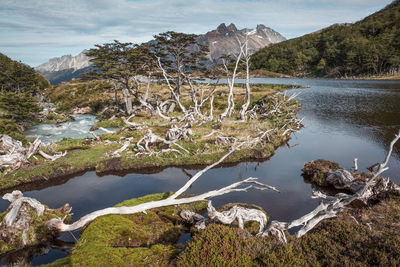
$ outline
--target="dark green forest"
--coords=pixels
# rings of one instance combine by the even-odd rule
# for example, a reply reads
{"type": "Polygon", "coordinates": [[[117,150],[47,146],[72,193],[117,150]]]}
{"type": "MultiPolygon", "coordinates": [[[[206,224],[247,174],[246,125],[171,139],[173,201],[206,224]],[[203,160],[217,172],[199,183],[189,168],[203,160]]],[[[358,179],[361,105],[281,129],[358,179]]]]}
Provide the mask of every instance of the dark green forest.
{"type": "Polygon", "coordinates": [[[0,133],[9,135],[16,139],[23,140],[22,131],[24,127],[29,125],[35,120],[38,113],[42,110],[37,104],[34,98],[37,95],[50,85],[48,81],[40,75],[34,71],[34,69],[21,63],[12,60],[6,56],[0,53],[0,133]]]}
{"type": "Polygon", "coordinates": [[[251,57],[252,69],[261,69],[296,76],[341,77],[364,76],[395,74],[400,72],[400,0],[395,1],[380,11],[354,24],[337,24],[314,33],[269,46],[260,50],[251,57]]]}

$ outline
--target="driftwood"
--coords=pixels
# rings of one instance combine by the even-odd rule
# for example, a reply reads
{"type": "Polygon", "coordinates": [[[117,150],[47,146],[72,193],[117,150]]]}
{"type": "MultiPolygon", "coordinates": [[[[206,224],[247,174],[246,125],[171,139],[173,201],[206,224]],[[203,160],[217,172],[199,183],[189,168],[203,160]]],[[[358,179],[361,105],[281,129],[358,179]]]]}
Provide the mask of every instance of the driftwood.
{"type": "Polygon", "coordinates": [[[43,158],[53,161],[58,159],[67,155],[67,151],[63,152],[65,153],[60,152],[57,152],[52,155],[50,155],[46,153],[41,150],[38,151],[38,152],[43,158]]]}
{"type": "Polygon", "coordinates": [[[193,134],[192,130],[190,128],[190,124],[186,124],[185,126],[181,127],[175,126],[177,125],[172,125],[170,129],[167,131],[165,140],[172,142],[175,142],[179,140],[184,140],[189,141],[192,139],[188,136],[193,134]]]}
{"type": "Polygon", "coordinates": [[[217,136],[215,142],[216,145],[221,145],[228,146],[233,144],[237,142],[237,138],[231,136],[225,137],[227,136],[217,136]]]}
{"type": "MultiPolygon", "coordinates": [[[[230,225],[237,220],[239,228],[244,229],[244,224],[249,221],[255,221],[259,223],[259,229],[258,234],[262,234],[264,230],[267,223],[267,217],[264,212],[258,209],[251,209],[242,207],[236,205],[227,211],[219,212],[212,206],[212,202],[209,200],[207,210],[208,214],[208,218],[206,218],[201,215],[191,211],[183,210],[180,212],[180,216],[188,223],[194,225],[198,230],[202,230],[206,228],[206,225],[212,222],[218,222],[224,224],[230,225]]],[[[272,190],[277,191],[274,187],[272,190]]]]}
{"type": "Polygon", "coordinates": [[[37,217],[54,215],[63,215],[65,220],[71,210],[70,206],[68,204],[56,210],[53,210],[46,207],[38,201],[32,198],[24,197],[21,191],[16,190],[11,193],[8,193],[3,196],[3,199],[9,201],[11,203],[7,210],[7,213],[0,224],[0,238],[11,246],[18,249],[26,246],[30,246],[38,244],[48,237],[46,231],[37,231],[37,229],[41,229],[45,226],[42,221],[37,219],[37,217]]]}
{"type": "Polygon", "coordinates": [[[101,141],[101,139],[95,132],[91,131],[89,131],[89,135],[90,134],[94,137],[96,141],[101,141]]]}
{"type": "Polygon", "coordinates": [[[121,117],[124,123],[132,127],[139,127],[142,125],[128,121],[134,116],[130,116],[127,120],[125,117],[121,117]]]}
{"type": "Polygon", "coordinates": [[[334,217],[348,206],[355,201],[361,202],[367,204],[369,200],[377,198],[382,194],[389,192],[395,192],[400,193],[400,187],[388,179],[380,177],[379,175],[388,169],[387,165],[393,150],[394,145],[400,138],[400,130],[399,132],[391,143],[389,149],[388,153],[384,161],[378,165],[378,170],[363,184],[357,183],[358,190],[354,184],[355,180],[351,174],[344,170],[336,170],[328,175],[330,183],[337,188],[343,188],[355,192],[352,194],[339,193],[332,197],[318,191],[313,193],[313,198],[321,198],[327,202],[322,202],[319,206],[309,213],[296,220],[289,223],[273,221],[264,232],[263,235],[274,235],[278,237],[281,242],[286,243],[286,239],[284,231],[296,227],[301,226],[300,230],[297,231],[296,236],[301,237],[316,226],[320,222],[326,219],[334,217]]]}
{"type": "MultiPolygon", "coordinates": [[[[273,221],[266,226],[266,219],[265,215],[262,211],[253,209],[247,209],[236,206],[229,210],[224,212],[219,212],[214,209],[209,201],[208,212],[208,217],[224,224],[232,224],[237,218],[239,226],[242,230],[244,221],[258,221],[260,225],[259,231],[259,235],[266,236],[273,235],[282,243],[287,243],[285,231],[296,227],[300,227],[296,234],[297,237],[301,237],[318,225],[318,223],[326,219],[336,217],[338,213],[342,211],[354,201],[360,201],[366,204],[369,201],[377,198],[382,194],[389,192],[395,192],[400,194],[400,186],[394,183],[387,178],[383,178],[379,176],[383,171],[388,169],[387,165],[393,150],[394,145],[400,138],[400,131],[391,143],[389,150],[384,162],[378,165],[378,170],[367,181],[363,183],[353,177],[351,173],[342,169],[334,170],[328,173],[327,178],[328,183],[337,189],[344,189],[354,194],[339,193],[334,196],[329,196],[319,191],[313,192],[312,198],[317,198],[325,200],[325,202],[321,202],[313,211],[289,223],[285,222],[273,221]]],[[[188,211],[182,211],[181,216],[189,223],[194,224],[197,229],[205,229],[206,224],[211,221],[198,214],[188,211]]],[[[259,138],[252,141],[254,143],[259,142],[263,138],[259,138]]],[[[265,136],[270,130],[263,133],[264,137],[265,136]]],[[[274,187],[269,189],[277,191],[274,187]]]]}
{"type": "MultiPolygon", "coordinates": [[[[80,228],[92,221],[97,217],[109,214],[132,214],[140,212],[144,212],[149,209],[160,207],[190,203],[218,196],[232,192],[245,192],[252,188],[260,190],[268,189],[272,190],[276,190],[275,188],[258,182],[256,178],[249,178],[220,189],[214,190],[192,197],[178,198],[203,174],[210,169],[221,163],[227,157],[242,146],[249,142],[244,142],[234,147],[218,161],[195,174],[188,182],[168,198],[163,200],[146,203],[131,207],[116,207],[108,208],[91,213],[83,217],[77,221],[71,224],[66,224],[64,221],[65,218],[54,218],[45,222],[50,232],[56,231],[56,233],[75,230],[80,228]]],[[[0,236],[5,240],[10,237],[11,232],[14,236],[22,233],[25,228],[14,228],[17,227],[15,218],[26,218],[21,221],[21,224],[30,218],[24,207],[29,206],[39,212],[38,216],[42,215],[43,205],[35,200],[28,198],[23,198],[21,192],[15,191],[11,194],[6,194],[3,198],[10,200],[12,203],[9,209],[9,215],[6,215],[3,221],[0,236]]],[[[70,209],[69,205],[65,205],[62,209],[63,213],[69,213],[70,209]]]]}
{"type": "MultiPolygon", "coordinates": [[[[136,145],[140,152],[138,153],[142,154],[146,153],[153,154],[157,154],[157,152],[152,151],[149,146],[153,144],[163,143],[169,146],[175,145],[176,146],[183,151],[187,153],[189,153],[190,152],[178,144],[174,143],[178,140],[170,141],[169,141],[157,135],[153,134],[151,130],[149,129],[148,129],[145,135],[138,141],[136,145]],[[143,145],[141,144],[144,143],[143,145]]],[[[164,150],[160,151],[163,153],[168,152],[177,152],[177,150],[173,149],[166,149],[168,150],[164,150]]]]}
{"type": "MultiPolygon", "coordinates": [[[[3,220],[0,227],[7,230],[7,232],[22,232],[22,242],[25,246],[28,242],[28,233],[31,217],[27,213],[32,210],[39,216],[43,215],[45,208],[40,202],[36,200],[31,198],[23,197],[23,194],[19,191],[13,191],[12,193],[8,193],[3,196],[3,199],[11,202],[8,211],[3,220]]],[[[2,232],[2,235],[6,234],[2,232]]]]}
{"type": "Polygon", "coordinates": [[[238,206],[234,206],[229,210],[222,212],[218,212],[212,205],[211,201],[209,201],[207,211],[208,209],[208,215],[210,219],[216,221],[220,222],[224,224],[232,224],[236,219],[238,222],[239,228],[244,229],[244,223],[251,221],[257,221],[259,224],[259,229],[258,234],[262,233],[267,223],[267,218],[264,212],[260,210],[256,209],[250,209],[238,206]]]}
{"type": "Polygon", "coordinates": [[[180,213],[181,218],[182,218],[188,223],[195,226],[198,230],[204,230],[206,227],[207,219],[201,215],[191,211],[187,210],[182,210],[180,213]]]}
{"type": "Polygon", "coordinates": [[[120,153],[121,153],[126,150],[129,146],[130,144],[130,140],[131,142],[132,138],[129,138],[123,143],[122,147],[106,155],[106,156],[119,157],[120,157],[120,153]]]}
{"type": "Polygon", "coordinates": [[[114,134],[116,131],[109,130],[105,128],[101,127],[99,129],[107,133],[108,134],[114,134]]]}
{"type": "Polygon", "coordinates": [[[7,135],[0,135],[0,155],[0,168],[4,168],[11,167],[8,171],[17,169],[23,164],[29,164],[29,159],[37,153],[39,153],[43,158],[51,160],[55,160],[66,155],[67,152],[62,153],[60,152],[54,152],[52,156],[42,151],[41,147],[45,145],[38,138],[32,143],[27,148],[23,147],[22,143],[13,139],[7,135]]]}

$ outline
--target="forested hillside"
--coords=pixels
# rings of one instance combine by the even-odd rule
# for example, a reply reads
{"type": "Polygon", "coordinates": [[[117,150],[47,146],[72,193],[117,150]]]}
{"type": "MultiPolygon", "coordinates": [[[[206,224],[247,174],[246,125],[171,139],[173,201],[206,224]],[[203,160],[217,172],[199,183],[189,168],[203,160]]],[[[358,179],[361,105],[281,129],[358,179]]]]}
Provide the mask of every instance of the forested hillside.
{"type": "Polygon", "coordinates": [[[50,86],[49,82],[31,68],[21,63],[14,61],[0,53],[0,134],[8,134],[15,138],[22,140],[24,138],[22,134],[23,128],[31,123],[41,109],[37,104],[34,97],[44,89],[50,86]]]}
{"type": "Polygon", "coordinates": [[[297,76],[340,77],[357,76],[364,76],[386,74],[394,74],[400,72],[400,1],[396,0],[381,11],[377,12],[354,24],[337,24],[314,33],[267,47],[254,54],[252,58],[252,69],[262,69],[297,76]]]}

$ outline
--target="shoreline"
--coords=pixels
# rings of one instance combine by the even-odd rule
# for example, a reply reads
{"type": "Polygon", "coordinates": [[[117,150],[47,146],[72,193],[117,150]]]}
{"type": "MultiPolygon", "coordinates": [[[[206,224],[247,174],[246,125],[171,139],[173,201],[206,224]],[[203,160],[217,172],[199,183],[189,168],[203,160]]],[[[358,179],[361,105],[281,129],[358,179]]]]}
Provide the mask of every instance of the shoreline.
{"type": "MultiPolygon", "coordinates": [[[[124,175],[128,173],[138,173],[164,169],[170,167],[197,167],[206,166],[218,161],[227,152],[234,142],[258,137],[262,132],[268,129],[272,130],[268,139],[263,141],[248,148],[244,148],[236,151],[225,160],[223,164],[235,164],[247,161],[264,161],[271,157],[277,148],[287,142],[290,137],[290,132],[299,130],[302,126],[296,123],[296,117],[301,107],[297,100],[286,101],[284,96],[278,93],[292,87],[284,85],[258,85],[253,88],[252,97],[253,101],[252,105],[270,105],[266,108],[271,108],[274,103],[282,101],[279,113],[271,115],[267,118],[256,118],[242,123],[236,118],[222,122],[212,121],[192,128],[191,142],[183,141],[176,142],[185,149],[186,153],[179,155],[171,153],[136,155],[136,141],[141,139],[148,129],[152,129],[156,135],[164,136],[173,123],[165,121],[157,117],[150,117],[147,113],[139,114],[134,118],[134,122],[146,126],[142,129],[122,131],[119,119],[101,121],[105,123],[118,123],[118,130],[114,133],[101,135],[99,140],[89,139],[63,139],[51,145],[50,150],[61,152],[68,151],[68,155],[51,162],[40,157],[31,160],[30,165],[25,165],[18,169],[2,176],[0,180],[0,192],[2,193],[17,189],[28,190],[32,188],[45,188],[54,184],[64,183],[73,177],[81,175],[89,171],[96,171],[97,175],[102,176],[109,174],[124,175]],[[106,156],[122,147],[122,140],[133,137],[132,149],[126,150],[116,157],[106,156]],[[216,136],[207,136],[214,130],[225,138],[232,138],[237,141],[228,141],[228,143],[219,143],[216,136]],[[284,128],[290,129],[284,133],[284,128]]],[[[220,110],[224,103],[221,96],[217,96],[216,105],[220,110]]],[[[241,87],[236,87],[238,99],[243,97],[240,93],[241,87]]],[[[155,152],[161,148],[156,145],[154,146],[155,152]]]]}
{"type": "MultiPolygon", "coordinates": [[[[163,162],[163,165],[155,164],[151,161],[147,161],[143,164],[139,166],[137,161],[129,165],[121,164],[122,157],[108,158],[83,168],[76,167],[71,169],[55,169],[53,173],[48,176],[40,175],[14,180],[15,184],[3,185],[0,181],[0,194],[4,194],[13,190],[29,191],[45,189],[50,186],[54,186],[63,184],[76,177],[84,175],[88,172],[95,171],[97,176],[116,175],[122,177],[133,173],[138,174],[143,173],[145,174],[158,173],[168,168],[182,168],[194,170],[203,168],[213,163],[215,158],[221,156],[228,151],[224,151],[219,153],[198,155],[193,155],[181,163],[183,164],[176,163],[176,158],[171,158],[163,162]],[[209,157],[209,160],[205,160],[202,164],[196,163],[196,156],[209,157]]],[[[278,148],[285,145],[290,139],[290,137],[282,137],[281,143],[276,146],[273,146],[272,150],[265,147],[264,150],[260,149],[243,149],[235,152],[223,162],[214,168],[237,166],[235,165],[245,162],[263,162],[269,160],[275,153],[278,148]]],[[[63,166],[66,167],[73,167],[71,166],[63,166]]]]}

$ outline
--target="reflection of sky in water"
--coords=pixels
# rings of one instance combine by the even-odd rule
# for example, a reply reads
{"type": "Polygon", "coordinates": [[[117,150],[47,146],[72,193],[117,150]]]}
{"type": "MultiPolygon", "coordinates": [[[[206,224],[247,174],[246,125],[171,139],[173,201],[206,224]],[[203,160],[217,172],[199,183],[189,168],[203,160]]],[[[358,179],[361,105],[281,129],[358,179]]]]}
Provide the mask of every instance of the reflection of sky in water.
{"type": "MultiPolygon", "coordinates": [[[[321,158],[339,162],[341,166],[350,169],[353,164],[354,157],[358,157],[360,170],[384,159],[389,143],[400,126],[400,83],[396,82],[318,80],[306,79],[302,80],[282,79],[256,79],[262,82],[310,85],[310,88],[289,90],[288,95],[301,90],[298,98],[303,106],[298,117],[305,117],[304,123],[306,127],[292,135],[289,146],[280,147],[269,161],[261,163],[243,163],[227,168],[217,168],[209,171],[194,184],[188,193],[201,193],[222,187],[251,176],[260,178],[261,182],[275,186],[280,189],[281,193],[262,191],[239,192],[218,197],[213,200],[216,206],[231,202],[244,202],[262,206],[273,219],[287,221],[295,219],[314,209],[319,202],[310,198],[312,187],[305,183],[300,175],[305,162],[321,158]]],[[[87,173],[81,177],[73,178],[64,184],[37,191],[26,192],[26,195],[31,196],[55,208],[67,203],[72,204],[75,220],[91,211],[115,205],[124,200],[156,192],[175,191],[187,181],[188,177],[178,168],[169,168],[157,174],[129,174],[124,177],[110,175],[98,178],[94,172],[87,173]]],[[[389,164],[390,169],[384,174],[400,184],[400,162],[398,146],[389,164]]],[[[34,263],[47,262],[57,257],[50,253],[37,259],[34,263]]],[[[4,210],[8,205],[1,199],[0,209],[4,210]]],[[[72,240],[70,236],[63,235],[63,239],[72,240]]],[[[192,175],[197,171],[189,170],[192,175]]]]}

